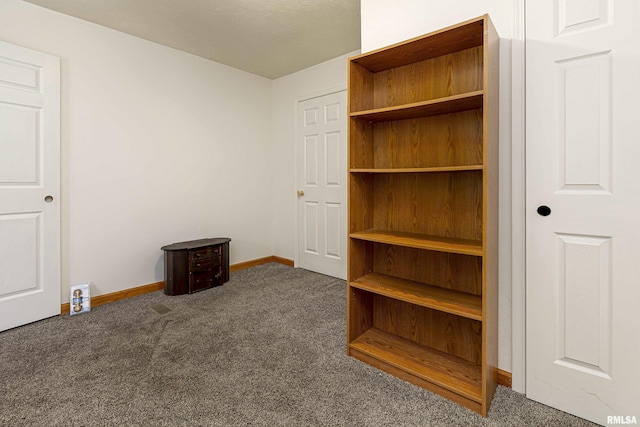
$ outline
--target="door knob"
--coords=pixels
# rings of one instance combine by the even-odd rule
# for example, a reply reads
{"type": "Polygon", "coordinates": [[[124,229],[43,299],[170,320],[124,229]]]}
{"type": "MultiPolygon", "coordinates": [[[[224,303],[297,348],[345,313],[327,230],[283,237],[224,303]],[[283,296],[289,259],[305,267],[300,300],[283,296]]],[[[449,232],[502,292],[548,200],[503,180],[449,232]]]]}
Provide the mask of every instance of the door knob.
{"type": "Polygon", "coordinates": [[[298,196],[303,196],[305,194],[303,190],[298,190],[297,193],[298,196]]]}
{"type": "Polygon", "coordinates": [[[53,201],[53,197],[49,195],[44,198],[44,200],[45,202],[50,203],[53,201]]]}
{"type": "Polygon", "coordinates": [[[537,213],[542,216],[546,216],[550,215],[551,211],[551,210],[548,206],[542,205],[537,208],[537,213]]]}

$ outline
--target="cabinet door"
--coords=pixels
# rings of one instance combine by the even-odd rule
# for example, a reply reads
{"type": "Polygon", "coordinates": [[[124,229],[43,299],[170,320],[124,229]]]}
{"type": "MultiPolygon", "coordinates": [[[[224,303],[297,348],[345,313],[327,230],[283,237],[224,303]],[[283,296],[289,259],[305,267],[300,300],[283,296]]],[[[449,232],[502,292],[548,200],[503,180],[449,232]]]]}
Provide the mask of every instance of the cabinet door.
{"type": "Polygon", "coordinates": [[[190,293],[196,292],[202,290],[210,288],[217,285],[221,284],[220,278],[221,280],[222,274],[220,265],[219,267],[202,271],[196,271],[191,273],[190,278],[190,293]]]}
{"type": "Polygon", "coordinates": [[[164,256],[165,258],[165,294],[170,295],[179,295],[188,293],[189,283],[188,254],[186,250],[182,250],[180,251],[166,251],[164,256]]]}

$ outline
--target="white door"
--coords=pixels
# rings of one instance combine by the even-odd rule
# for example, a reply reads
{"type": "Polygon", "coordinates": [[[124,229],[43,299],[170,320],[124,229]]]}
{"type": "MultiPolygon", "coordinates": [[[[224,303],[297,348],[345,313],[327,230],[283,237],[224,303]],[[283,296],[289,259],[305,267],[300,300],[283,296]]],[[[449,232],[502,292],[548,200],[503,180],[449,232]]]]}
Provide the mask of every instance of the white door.
{"type": "Polygon", "coordinates": [[[0,42],[0,331],[55,315],[60,314],[60,173],[59,58],[0,42]]]}
{"type": "Polygon", "coordinates": [[[298,234],[297,266],[303,268],[339,278],[346,279],[346,179],[347,174],[346,123],[346,90],[306,100],[298,103],[297,116],[297,136],[298,234]]]}
{"type": "Polygon", "coordinates": [[[640,0],[531,0],[526,2],[526,69],[527,291],[527,368],[526,390],[529,398],[601,424],[640,419],[640,277],[640,142],[638,102],[640,91],[640,0]]]}

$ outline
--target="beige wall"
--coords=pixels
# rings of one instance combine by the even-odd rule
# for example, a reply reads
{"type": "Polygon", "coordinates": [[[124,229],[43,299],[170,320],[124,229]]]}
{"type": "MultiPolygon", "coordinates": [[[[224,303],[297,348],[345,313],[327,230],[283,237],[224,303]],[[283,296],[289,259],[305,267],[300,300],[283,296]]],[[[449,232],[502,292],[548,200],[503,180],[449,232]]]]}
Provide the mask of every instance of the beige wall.
{"type": "Polygon", "coordinates": [[[62,299],[68,301],[70,284],[87,281],[92,282],[92,295],[99,295],[163,280],[163,254],[159,247],[169,243],[203,237],[231,236],[231,263],[273,255],[273,213],[266,206],[272,206],[273,167],[266,159],[272,158],[272,81],[210,61],[17,0],[0,0],[0,40],[61,57],[62,299]]]}

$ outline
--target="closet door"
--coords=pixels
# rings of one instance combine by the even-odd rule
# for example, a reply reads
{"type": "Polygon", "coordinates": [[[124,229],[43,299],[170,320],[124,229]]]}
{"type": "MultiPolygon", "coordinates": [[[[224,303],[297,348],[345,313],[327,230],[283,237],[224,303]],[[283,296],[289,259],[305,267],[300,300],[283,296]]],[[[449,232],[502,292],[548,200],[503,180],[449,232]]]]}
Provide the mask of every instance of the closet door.
{"type": "Polygon", "coordinates": [[[637,330],[640,319],[637,303],[640,299],[640,261],[640,228],[638,224],[640,201],[638,114],[637,102],[640,97],[640,25],[640,3],[634,0],[527,1],[526,20],[527,208],[527,397],[601,424],[612,423],[618,417],[640,417],[640,367],[640,345],[637,330]]]}
{"type": "Polygon", "coordinates": [[[6,43],[0,42],[0,331],[55,315],[60,314],[60,202],[59,79],[59,59],[54,57],[6,43]]]}

